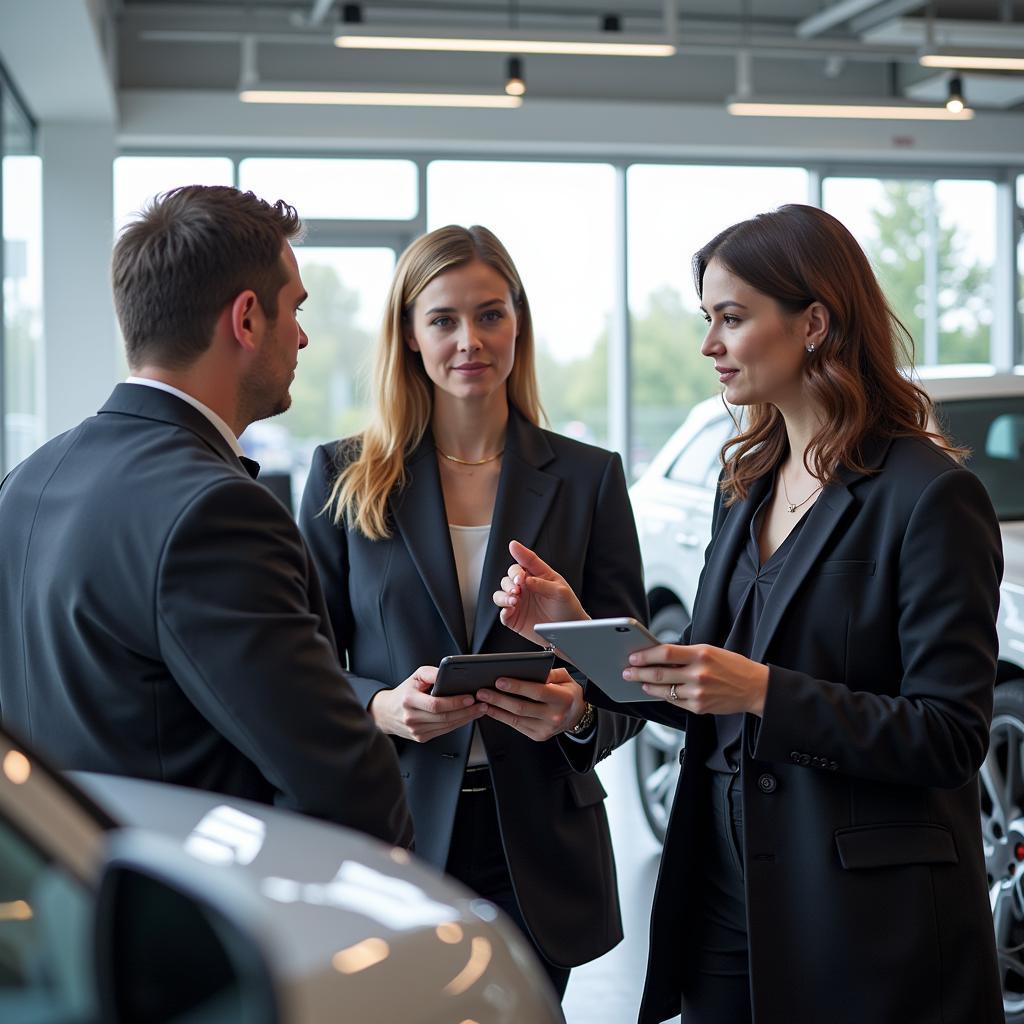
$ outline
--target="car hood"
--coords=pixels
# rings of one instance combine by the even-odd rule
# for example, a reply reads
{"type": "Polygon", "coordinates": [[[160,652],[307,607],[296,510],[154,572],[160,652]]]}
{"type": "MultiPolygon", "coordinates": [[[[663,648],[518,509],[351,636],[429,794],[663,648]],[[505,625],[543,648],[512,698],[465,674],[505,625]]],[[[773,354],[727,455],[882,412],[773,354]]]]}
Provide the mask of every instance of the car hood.
{"type": "Polygon", "coordinates": [[[267,957],[285,1005],[284,1021],[309,1024],[333,1018],[341,1004],[351,1020],[397,1020],[426,1024],[466,1020],[553,1022],[559,1019],[551,990],[517,929],[484,900],[406,852],[352,830],[252,802],[197,790],[114,776],[72,772],[71,778],[131,833],[160,837],[190,875],[217,886],[225,899],[235,899],[267,957]]]}

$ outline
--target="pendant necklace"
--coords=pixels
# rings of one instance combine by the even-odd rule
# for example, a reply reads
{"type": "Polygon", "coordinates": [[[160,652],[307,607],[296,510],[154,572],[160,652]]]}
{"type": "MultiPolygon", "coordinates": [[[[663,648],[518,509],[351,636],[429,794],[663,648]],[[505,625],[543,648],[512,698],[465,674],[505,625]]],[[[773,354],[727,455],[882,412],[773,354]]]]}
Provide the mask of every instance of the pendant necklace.
{"type": "Polygon", "coordinates": [[[794,504],[789,497],[784,477],[780,469],[779,474],[782,483],[787,511],[792,514],[809,501],[822,489],[823,484],[819,484],[806,498],[794,504]]]}

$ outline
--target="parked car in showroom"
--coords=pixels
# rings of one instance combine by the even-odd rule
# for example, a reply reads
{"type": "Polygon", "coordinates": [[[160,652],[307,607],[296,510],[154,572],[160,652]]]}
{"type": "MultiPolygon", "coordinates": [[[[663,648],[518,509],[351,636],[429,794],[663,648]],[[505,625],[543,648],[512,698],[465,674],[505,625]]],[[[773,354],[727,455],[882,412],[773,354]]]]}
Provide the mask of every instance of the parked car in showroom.
{"type": "Polygon", "coordinates": [[[376,1021],[410,1024],[555,1024],[563,1019],[550,983],[516,928],[490,904],[401,850],[351,830],[255,803],[206,792],[128,778],[53,772],[23,744],[0,731],[0,1021],[27,1024],[355,1024],[376,1021]]]}
{"type": "MultiPolygon", "coordinates": [[[[1005,563],[998,620],[999,666],[989,753],[981,773],[984,843],[1008,1024],[1024,1024],[1024,375],[970,372],[964,367],[941,367],[922,371],[922,383],[935,402],[937,416],[953,442],[971,449],[967,465],[985,483],[1001,524],[1005,563]]],[[[719,396],[698,404],[630,490],[642,548],[652,630],[660,639],[675,642],[687,624],[708,541],[722,445],[737,430],[732,415],[719,396]]],[[[655,836],[663,841],[684,748],[685,734],[650,722],[635,741],[636,776],[643,810],[655,836]]]]}

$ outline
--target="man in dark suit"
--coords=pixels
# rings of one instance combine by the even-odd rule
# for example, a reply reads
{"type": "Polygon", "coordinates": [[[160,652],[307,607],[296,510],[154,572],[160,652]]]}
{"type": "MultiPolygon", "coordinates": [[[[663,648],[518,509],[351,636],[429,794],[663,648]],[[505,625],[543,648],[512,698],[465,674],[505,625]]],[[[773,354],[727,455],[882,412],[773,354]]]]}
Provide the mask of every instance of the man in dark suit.
{"type": "Polygon", "coordinates": [[[392,842],[410,843],[411,825],[394,749],[355,697],[340,666],[320,584],[296,526],[278,500],[254,480],[256,465],[244,459],[237,438],[249,423],[287,410],[299,350],[308,344],[296,315],[306,295],[290,243],[301,227],[294,209],[225,187],[188,186],[163,196],[120,235],[113,261],[114,295],[132,373],[95,416],[45,445],[12,472],[0,488],[0,708],[3,724],[65,768],[140,776],[275,803],[360,829],[392,842]]]}

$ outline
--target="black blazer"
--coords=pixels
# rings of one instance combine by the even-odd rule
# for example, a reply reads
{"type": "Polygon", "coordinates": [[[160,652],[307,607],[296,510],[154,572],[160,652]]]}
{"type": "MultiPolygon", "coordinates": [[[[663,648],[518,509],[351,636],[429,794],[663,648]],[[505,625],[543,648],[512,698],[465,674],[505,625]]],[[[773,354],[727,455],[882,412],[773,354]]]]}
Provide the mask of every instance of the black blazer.
{"type": "MultiPolygon", "coordinates": [[[[532,547],[569,580],[592,614],[629,614],[645,620],[646,606],[635,527],[619,456],[535,427],[512,412],[472,634],[467,636],[433,440],[429,433],[407,460],[408,483],[390,503],[393,537],[373,542],[354,530],[337,528],[322,510],[349,444],[317,448],[299,517],[322,579],[339,648],[346,653],[354,687],[366,705],[381,688],[397,686],[421,665],[435,665],[448,654],[531,650],[537,648],[502,626],[491,598],[511,560],[507,544],[514,538],[532,547]]],[[[521,911],[539,947],[554,964],[572,967],[601,955],[622,938],[612,846],[602,803],[607,794],[592,767],[638,730],[639,722],[601,711],[594,740],[582,745],[561,737],[540,744],[489,718],[478,722],[489,756],[504,845],[521,911]]],[[[422,744],[395,738],[416,827],[417,852],[442,870],[446,865],[457,800],[471,738],[471,726],[422,744]]]]}
{"type": "Polygon", "coordinates": [[[370,832],[388,841],[410,842],[411,826],[393,748],[355,699],[340,667],[315,570],[294,522],[277,499],[249,476],[225,440],[201,413],[178,397],[146,386],[121,383],[98,415],[45,445],[9,474],[0,491],[0,705],[4,724],[65,768],[138,776],[279,804],[370,832]]]}
{"type": "MultiPolygon", "coordinates": [[[[821,492],[775,583],[759,624],[751,657],[771,667],[764,717],[745,717],[742,772],[748,931],[755,1024],[1001,1024],[1003,1016],[980,828],[978,772],[986,753],[996,670],[996,618],[1002,562],[998,523],[987,494],[978,479],[928,442],[906,438],[870,444],[866,464],[880,471],[866,476],[847,471],[821,492]]],[[[641,1021],[648,1024],[679,1014],[701,872],[699,835],[704,828],[705,763],[715,741],[711,718],[681,713],[664,704],[636,706],[646,714],[687,730],[685,757],[665,845],[652,922],[652,944],[641,1021]]],[[[726,588],[753,513],[771,485],[770,475],[754,484],[746,500],[724,509],[719,502],[687,642],[721,645],[727,634],[726,588]]]]}

